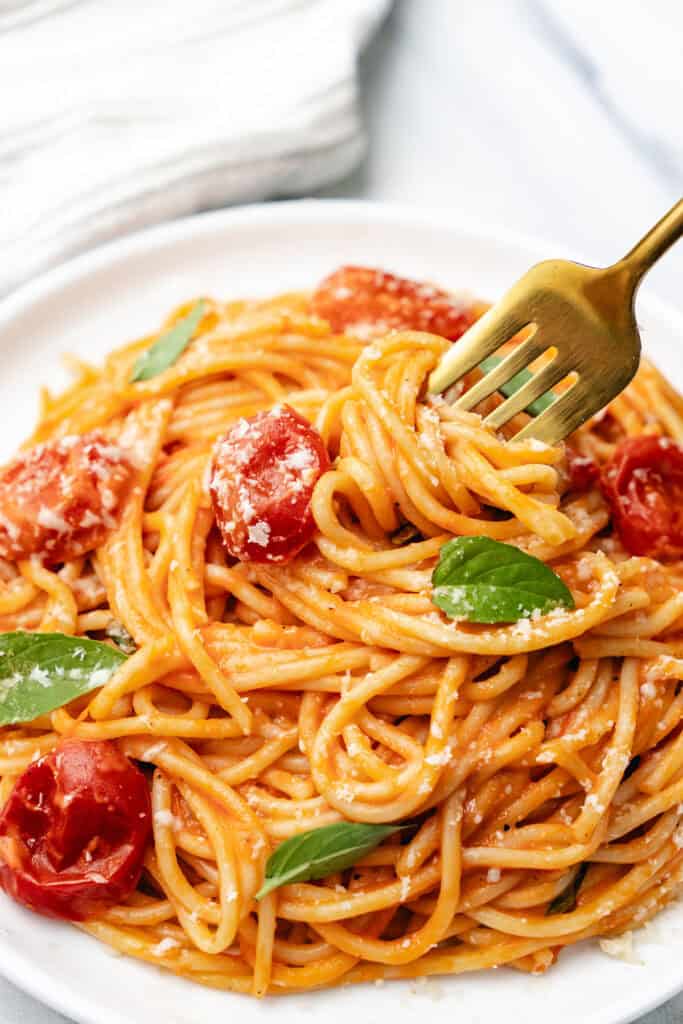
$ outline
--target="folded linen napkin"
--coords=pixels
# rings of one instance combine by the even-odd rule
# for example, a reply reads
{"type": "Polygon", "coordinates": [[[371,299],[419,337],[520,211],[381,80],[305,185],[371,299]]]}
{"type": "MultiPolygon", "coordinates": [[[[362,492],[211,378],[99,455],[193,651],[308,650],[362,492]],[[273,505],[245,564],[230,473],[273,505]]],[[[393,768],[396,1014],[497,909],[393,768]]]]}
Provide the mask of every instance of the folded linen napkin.
{"type": "Polygon", "coordinates": [[[0,295],[38,271],[103,239],[160,220],[234,202],[307,192],[347,173],[361,158],[364,139],[358,107],[357,57],[392,0],[92,0],[0,0],[0,211],[0,295]]]}

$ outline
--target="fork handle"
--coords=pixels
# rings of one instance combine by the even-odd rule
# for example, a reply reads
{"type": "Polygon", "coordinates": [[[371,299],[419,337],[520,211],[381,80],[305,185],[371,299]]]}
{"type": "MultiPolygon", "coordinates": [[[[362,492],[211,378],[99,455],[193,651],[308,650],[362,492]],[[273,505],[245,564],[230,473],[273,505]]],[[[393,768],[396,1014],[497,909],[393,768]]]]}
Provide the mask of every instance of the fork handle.
{"type": "Polygon", "coordinates": [[[671,246],[683,236],[683,199],[680,199],[672,208],[623,258],[618,265],[627,269],[632,279],[634,288],[638,285],[645,274],[671,246]]]}

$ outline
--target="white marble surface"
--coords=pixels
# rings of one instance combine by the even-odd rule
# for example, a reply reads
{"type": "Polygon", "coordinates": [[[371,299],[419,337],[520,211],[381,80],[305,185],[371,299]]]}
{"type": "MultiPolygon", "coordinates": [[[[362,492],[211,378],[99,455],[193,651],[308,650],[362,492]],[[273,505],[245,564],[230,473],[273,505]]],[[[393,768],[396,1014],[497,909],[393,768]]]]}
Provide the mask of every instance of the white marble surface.
{"type": "MultiPolygon", "coordinates": [[[[370,132],[370,148],[363,166],[344,182],[321,193],[333,196],[360,196],[440,207],[446,214],[556,240],[556,253],[573,253],[599,263],[618,256],[683,193],[683,122],[680,99],[683,38],[680,0],[561,0],[400,0],[381,35],[363,60],[364,100],[370,132]],[[606,69],[601,42],[621,55],[620,73],[638,99],[638,75],[650,66],[648,104],[624,103],[624,91],[606,69]],[[583,41],[567,31],[567,18],[576,14],[577,22],[588,27],[597,10],[602,12],[604,32],[588,31],[583,41]],[[672,74],[657,67],[659,37],[663,52],[679,55],[672,74]],[[665,103],[679,113],[668,120],[661,115],[665,103]],[[647,36],[640,19],[646,6],[650,16],[647,36]],[[661,26],[661,36],[652,34],[653,20],[661,26]],[[640,40],[650,49],[641,53],[640,40]]],[[[0,1024],[59,1024],[65,1020],[0,981],[0,1024]]],[[[662,297],[683,308],[683,251],[671,253],[647,284],[662,297]]],[[[683,1024],[683,996],[643,1019],[639,1024],[683,1024]]],[[[638,967],[633,967],[633,987],[638,986],[638,967]]]]}
{"type": "MultiPolygon", "coordinates": [[[[362,196],[437,207],[449,215],[547,238],[559,248],[597,263],[618,257],[683,194],[683,4],[678,0],[521,0],[398,0],[390,19],[364,59],[364,97],[369,125],[370,150],[363,167],[339,187],[325,189],[324,195],[362,196]],[[632,120],[616,102],[628,80],[635,95],[638,77],[649,65],[649,112],[638,108],[632,120]],[[584,50],[566,26],[573,20],[592,38],[592,48],[584,50]],[[662,54],[677,54],[661,74],[656,70],[658,54],[653,37],[661,42],[662,54]],[[669,109],[668,130],[663,126],[656,105],[669,109]],[[636,56],[643,35],[648,52],[636,56]]],[[[646,286],[679,306],[683,306],[683,243],[652,272],[646,286]]]]}

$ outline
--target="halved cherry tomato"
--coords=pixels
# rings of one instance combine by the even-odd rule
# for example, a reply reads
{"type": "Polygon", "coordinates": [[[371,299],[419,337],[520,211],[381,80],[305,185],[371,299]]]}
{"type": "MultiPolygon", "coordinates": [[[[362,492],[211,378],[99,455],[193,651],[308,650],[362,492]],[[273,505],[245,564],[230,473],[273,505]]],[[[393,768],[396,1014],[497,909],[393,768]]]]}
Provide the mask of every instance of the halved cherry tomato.
{"type": "Polygon", "coordinates": [[[13,559],[23,559],[35,554],[42,555],[49,564],[77,558],[102,543],[108,531],[116,526],[121,500],[132,478],[132,465],[123,450],[97,432],[79,436],[71,436],[39,445],[19,455],[0,472],[0,556],[13,559]]]}
{"type": "Polygon", "coordinates": [[[600,479],[600,469],[598,465],[592,458],[583,455],[567,444],[566,449],[566,458],[569,490],[579,492],[589,491],[600,479]]]}
{"type": "Polygon", "coordinates": [[[48,754],[31,764],[19,779],[0,815],[0,887],[18,902],[43,915],[71,920],[83,920],[123,900],[136,888],[141,872],[145,848],[151,834],[151,806],[148,784],[143,774],[110,742],[86,742],[67,738],[48,754]]]}
{"type": "Polygon", "coordinates": [[[337,270],[321,283],[311,299],[313,312],[328,321],[334,331],[342,332],[349,329],[351,333],[363,338],[383,335],[392,329],[415,330],[433,333],[452,340],[459,338],[478,316],[475,309],[458,301],[446,292],[432,285],[397,276],[374,268],[347,266],[337,270]]]}
{"type": "Polygon", "coordinates": [[[290,406],[283,405],[248,419],[241,419],[215,444],[210,481],[210,491],[217,523],[227,549],[234,557],[246,562],[283,562],[291,558],[309,542],[316,528],[309,504],[318,478],[331,467],[328,453],[318,432],[290,406]]]}
{"type": "Polygon", "coordinates": [[[683,448],[668,438],[653,436],[644,436],[625,440],[616,449],[609,463],[604,467],[601,480],[602,489],[611,510],[613,522],[624,546],[631,554],[665,558],[683,558],[683,448]]]}

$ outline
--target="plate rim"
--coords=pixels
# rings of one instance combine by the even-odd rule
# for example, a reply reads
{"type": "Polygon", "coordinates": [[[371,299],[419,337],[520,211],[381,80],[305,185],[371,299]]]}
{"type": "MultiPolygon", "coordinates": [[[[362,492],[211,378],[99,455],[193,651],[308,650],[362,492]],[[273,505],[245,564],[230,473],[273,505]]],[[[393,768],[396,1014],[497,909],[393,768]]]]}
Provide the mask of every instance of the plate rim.
{"type": "MultiPolygon", "coordinates": [[[[542,260],[544,253],[553,253],[559,258],[566,258],[591,265],[590,259],[581,251],[548,237],[498,226],[494,223],[456,211],[444,211],[434,206],[368,199],[322,198],[303,198],[250,203],[235,207],[203,211],[145,227],[97,245],[39,273],[0,298],[0,328],[35,302],[45,300],[80,277],[97,271],[125,256],[184,239],[189,232],[194,235],[209,234],[223,225],[287,221],[293,214],[310,223],[321,215],[326,220],[338,222],[349,216],[364,214],[371,220],[397,226],[456,230],[485,242],[500,243],[537,252],[542,260]]],[[[683,310],[651,290],[646,280],[638,292],[655,314],[672,318],[683,330],[683,310]]]]}
{"type": "MultiPolygon", "coordinates": [[[[483,220],[431,207],[362,199],[309,198],[256,203],[198,213],[148,227],[89,249],[45,271],[18,287],[0,300],[0,332],[38,303],[56,298],[60,292],[98,272],[111,270],[128,256],[170,246],[174,243],[211,235],[232,226],[276,226],[294,220],[300,223],[329,225],[360,217],[378,225],[455,232],[492,245],[501,244],[528,252],[532,258],[543,258],[543,254],[555,254],[588,263],[581,253],[567,252],[572,248],[537,236],[503,228],[483,220]]],[[[53,977],[39,965],[35,968],[23,953],[15,953],[0,931],[0,975],[24,993],[80,1024],[128,1024],[124,1017],[110,1007],[98,1007],[87,997],[61,980],[56,985],[53,977]]],[[[683,992],[683,966],[679,978],[638,1005],[635,1010],[618,1011],[620,1016],[609,1015],[600,1008],[589,1018],[589,1024],[629,1024],[683,992]]],[[[673,330],[683,336],[683,312],[670,302],[664,302],[645,285],[641,300],[655,316],[668,319],[673,330]]]]}

